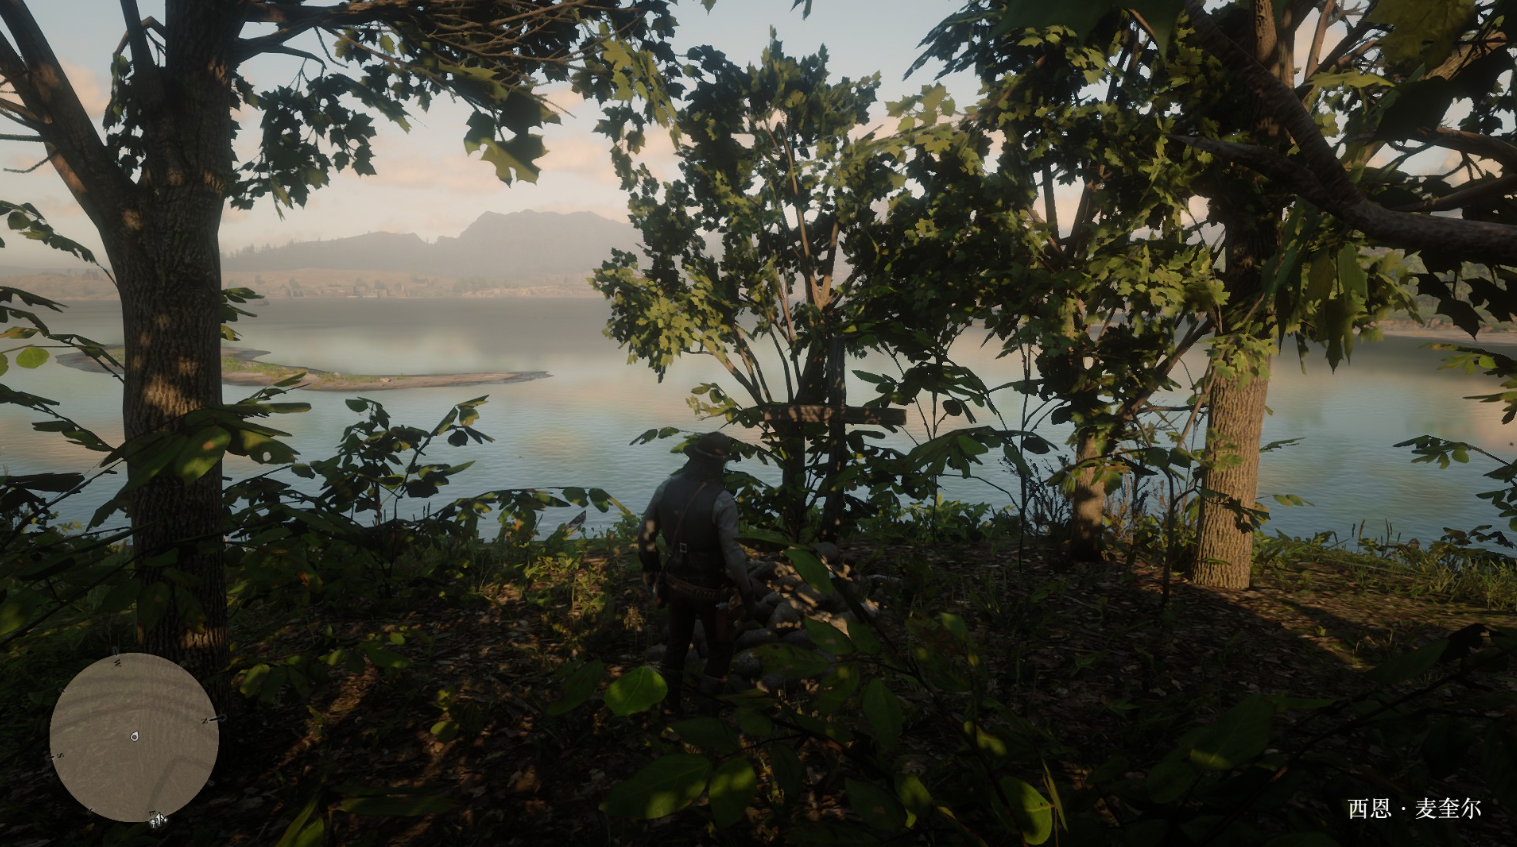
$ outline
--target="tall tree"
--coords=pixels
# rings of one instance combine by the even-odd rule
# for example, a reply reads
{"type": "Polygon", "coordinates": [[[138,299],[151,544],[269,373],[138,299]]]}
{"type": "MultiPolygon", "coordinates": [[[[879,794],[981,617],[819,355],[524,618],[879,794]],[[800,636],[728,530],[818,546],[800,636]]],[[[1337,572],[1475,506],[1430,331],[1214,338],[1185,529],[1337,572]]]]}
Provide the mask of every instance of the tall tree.
{"type": "MultiPolygon", "coordinates": [[[[1517,266],[1517,147],[1510,124],[1517,100],[1507,79],[1517,65],[1517,6],[1507,0],[1388,0],[1347,11],[1336,3],[1294,2],[1289,9],[1299,22],[1309,10],[1321,6],[1306,72],[1375,72],[1383,87],[1365,92],[1378,105],[1377,120],[1360,135],[1343,139],[1348,167],[1289,79],[1273,73],[1195,0],[1185,0],[1185,12],[1195,23],[1199,41],[1229,69],[1257,101],[1261,112],[1296,144],[1295,154],[1235,140],[1187,138],[1188,143],[1267,176],[1281,187],[1339,217],[1378,244],[1496,265],[1517,266]],[[1430,174],[1411,182],[1392,178],[1409,152],[1439,147],[1460,154],[1468,180],[1456,185],[1444,174],[1430,174]],[[1328,20],[1344,22],[1348,32],[1329,52],[1317,59],[1328,20]],[[1401,154],[1387,166],[1367,166],[1364,154],[1388,145],[1401,154]],[[1452,106],[1459,100],[1469,100],[1472,108],[1456,123],[1452,106]],[[1407,198],[1407,187],[1426,196],[1407,198]],[[1460,216],[1432,214],[1459,209],[1460,216]],[[1387,191],[1387,181],[1403,190],[1387,191]]],[[[1472,293],[1473,300],[1510,310],[1517,297],[1488,289],[1472,293]]]]}
{"type": "Polygon", "coordinates": [[[163,21],[142,17],[135,0],[120,0],[126,34],[111,61],[113,80],[104,138],[97,132],[61,62],[24,0],[0,0],[0,75],[14,98],[0,99],[0,113],[44,146],[45,155],[99,233],[122,303],[125,344],[124,432],[129,444],[152,443],[154,434],[197,435],[184,451],[198,462],[142,448],[128,455],[129,475],[140,482],[126,497],[144,597],[162,598],[169,605],[158,626],[145,625],[138,609],[141,648],[180,662],[207,685],[217,706],[230,708],[220,458],[231,437],[224,428],[193,429],[188,416],[221,403],[220,343],[223,302],[218,233],[225,206],[247,207],[268,194],[285,207],[301,203],[336,170],[372,174],[373,115],[405,127],[408,107],[426,108],[438,96],[454,97],[472,108],[464,143],[494,165],[501,180],[534,179],[543,144],[533,130],[554,117],[533,91],[542,81],[570,80],[592,97],[631,102],[636,94],[651,98],[650,117],[667,116],[657,72],[675,58],[664,40],[674,24],[665,0],[601,1],[372,0],[325,5],[287,0],[167,0],[163,21]],[[292,83],[260,90],[240,69],[255,56],[285,54],[300,62],[292,83]],[[240,162],[233,145],[239,107],[263,113],[256,154],[240,162]],[[180,474],[158,472],[174,463],[180,474]]]}
{"type": "MultiPolygon", "coordinates": [[[[992,88],[981,112],[996,117],[1010,142],[1033,166],[1022,183],[1044,183],[1042,234],[1027,252],[1051,277],[1044,295],[1001,311],[1026,316],[1019,333],[1036,332],[1043,391],[1066,397],[1065,415],[1076,421],[1076,457],[1083,466],[1074,481],[1076,551],[1090,551],[1099,535],[1102,493],[1098,474],[1085,468],[1109,466],[1107,455],[1183,351],[1205,331],[1216,331],[1206,392],[1216,411],[1208,444],[1206,516],[1207,559],[1231,562],[1218,572],[1196,571],[1201,581],[1246,581],[1256,481],[1258,436],[1271,336],[1294,332],[1304,354],[1304,334],[1328,344],[1333,366],[1353,345],[1353,330],[1389,309],[1397,290],[1386,268],[1363,272],[1349,234],[1309,213],[1293,218],[1291,244],[1283,251],[1278,235],[1285,198],[1224,167],[1207,167],[1163,139],[1190,142],[1186,132],[1231,137],[1260,125],[1257,108],[1238,96],[1184,28],[1178,0],[1042,8],[1000,0],[977,0],[938,26],[927,39],[929,54],[950,60],[950,67],[974,67],[992,88]],[[1173,240],[1195,237],[1172,224],[1200,196],[1209,199],[1210,223],[1222,225],[1224,261],[1217,284],[1208,254],[1185,253],[1173,240]],[[1074,182],[1084,188],[1067,235],[1059,230],[1049,187],[1054,182],[1074,182]],[[1039,303],[1064,310],[1041,315],[1039,303]]],[[[1259,16],[1235,9],[1230,26],[1251,27],[1259,16]]],[[[1029,193],[1025,216],[1037,221],[1038,207],[1029,193]]],[[[1028,170],[1026,164],[1011,162],[1000,171],[1028,170]]],[[[1358,81],[1340,77],[1326,89],[1358,81]]]]}
{"type": "MultiPolygon", "coordinates": [[[[620,251],[595,274],[594,285],[611,301],[613,313],[606,332],[663,377],[675,357],[688,354],[712,356],[739,389],[732,394],[713,382],[696,387],[692,402],[697,412],[764,431],[763,460],[778,463],[783,479],[776,491],[753,490],[755,500],[766,503],[792,538],[799,538],[813,495],[837,482],[839,468],[820,472],[823,425],[796,420],[765,420],[767,406],[825,403],[828,352],[853,321],[855,277],[843,266],[844,242],[876,213],[872,206],[895,183],[888,157],[877,153],[867,137],[855,138],[866,124],[879,77],[829,82],[825,52],[799,59],[787,57],[773,35],[758,64],[740,68],[710,47],[691,51],[693,86],[677,117],[681,179],[662,184],[645,165],[622,159],[623,182],[632,193],[629,215],[642,234],[650,264],[642,270],[635,255],[620,251]],[[707,233],[719,240],[720,254],[710,252],[707,233]]],[[[619,127],[607,126],[615,140],[624,138],[619,127]]]]}
{"type": "MultiPolygon", "coordinates": [[[[1069,485],[1072,500],[1071,551],[1078,558],[1098,557],[1107,485],[1120,465],[1111,458],[1156,391],[1173,385],[1168,374],[1188,348],[1219,325],[1227,303],[1241,298],[1215,277],[1212,252],[1184,222],[1204,170],[1199,160],[1167,137],[1183,127],[1178,116],[1222,107],[1224,91],[1198,82],[1209,75],[1203,54],[1185,44],[1171,45],[1177,8],[1165,20],[1084,7],[1051,11],[1021,4],[980,0],[941,24],[928,38],[929,54],[948,59],[950,69],[974,67],[990,88],[979,118],[1009,139],[995,177],[1006,178],[1028,224],[1025,258],[1038,270],[1019,290],[1003,292],[999,317],[1004,335],[1035,345],[1042,396],[1058,396],[1064,404],[1056,419],[1074,421],[1075,465],[1069,485]],[[1079,199],[1064,231],[1053,198],[1056,184],[1080,185],[1079,199]]],[[[1235,260],[1230,264],[1236,277],[1249,263],[1235,260]]],[[[1235,248],[1243,231],[1233,227],[1235,248]]]]}
{"type": "MultiPolygon", "coordinates": [[[[1337,227],[1361,231],[1374,245],[1422,251],[1422,292],[1437,295],[1443,309],[1473,333],[1477,322],[1475,310],[1455,297],[1463,262],[1512,263],[1517,216],[1512,175],[1488,173],[1469,158],[1482,155],[1508,166],[1517,164],[1510,142],[1498,136],[1501,121],[1492,111],[1511,111],[1511,97],[1502,95],[1498,80],[1515,67],[1509,37],[1514,7],[1509,3],[1387,1],[1347,13],[1334,3],[1256,1],[1227,8],[1216,21],[1192,0],[1184,3],[1199,42],[1224,64],[1250,108],[1241,137],[1188,136],[1182,140],[1227,162],[1248,165],[1220,178],[1235,182],[1240,174],[1258,174],[1256,198],[1291,192],[1338,218],[1337,227]],[[1404,169],[1409,141],[1461,151],[1469,178],[1465,185],[1451,186],[1442,175],[1410,175],[1404,169]],[[1307,107],[1321,105],[1320,90],[1348,80],[1362,108],[1343,124],[1321,122],[1307,107]],[[1291,55],[1297,31],[1315,10],[1315,25],[1299,88],[1291,55]],[[1440,125],[1455,99],[1470,98],[1477,107],[1459,128],[1440,125]],[[1338,19],[1347,19],[1347,35],[1324,54],[1325,32],[1338,19]],[[1379,166],[1373,157],[1390,145],[1400,155],[1379,166]],[[1341,130],[1341,155],[1324,138],[1341,130]],[[1458,208],[1464,219],[1426,214],[1458,208]],[[1292,143],[1300,151],[1297,158],[1285,152],[1292,143]]],[[[1248,503],[1257,484],[1254,446],[1259,438],[1264,386],[1236,378],[1215,380],[1211,400],[1212,427],[1221,449],[1239,449],[1236,465],[1219,465],[1207,484],[1234,503],[1248,503]]],[[[1278,200],[1241,204],[1238,192],[1220,211],[1229,217],[1229,269],[1241,291],[1262,291],[1265,282],[1244,269],[1290,247],[1279,241],[1278,200]]],[[[1214,497],[1204,504],[1194,576],[1204,583],[1245,586],[1251,549],[1249,530],[1214,497]]],[[[1318,333],[1353,342],[1346,328],[1355,290],[1345,289],[1343,297],[1324,303],[1318,333]]],[[[1517,296],[1484,279],[1473,294],[1499,316],[1517,316],[1517,296]]],[[[1240,326],[1238,349],[1257,348],[1262,327],[1240,326]]],[[[1364,276],[1340,260],[1339,282],[1361,284],[1364,276]]]]}

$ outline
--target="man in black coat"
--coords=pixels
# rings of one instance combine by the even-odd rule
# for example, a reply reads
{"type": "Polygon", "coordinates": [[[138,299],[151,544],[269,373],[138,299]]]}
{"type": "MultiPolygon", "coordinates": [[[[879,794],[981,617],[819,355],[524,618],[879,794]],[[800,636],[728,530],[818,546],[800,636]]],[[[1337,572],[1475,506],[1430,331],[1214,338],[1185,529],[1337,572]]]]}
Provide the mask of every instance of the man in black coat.
{"type": "Polygon", "coordinates": [[[746,614],[753,608],[753,589],[748,574],[746,556],[738,542],[738,519],[735,498],[725,489],[722,477],[725,462],[733,458],[733,439],[719,432],[706,433],[686,449],[687,465],[658,486],[644,514],[639,540],[639,555],[645,583],[656,589],[661,604],[669,609],[670,630],[661,670],[670,690],[666,704],[671,713],[680,714],[685,661],[697,619],[702,623],[708,647],[706,669],[699,686],[704,708],[713,709],[724,687],[734,648],[734,616],[729,603],[735,587],[746,614]],[[668,561],[661,562],[657,539],[662,530],[668,561]]]}

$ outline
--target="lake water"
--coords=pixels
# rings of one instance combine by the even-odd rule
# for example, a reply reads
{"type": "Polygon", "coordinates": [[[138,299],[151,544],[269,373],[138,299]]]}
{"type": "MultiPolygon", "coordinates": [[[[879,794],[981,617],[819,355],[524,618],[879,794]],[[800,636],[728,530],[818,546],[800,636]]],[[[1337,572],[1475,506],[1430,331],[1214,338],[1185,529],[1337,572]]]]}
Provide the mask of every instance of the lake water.
{"type": "MultiPolygon", "coordinates": [[[[282,300],[255,303],[259,317],[238,322],[239,346],[271,351],[265,360],[350,373],[393,374],[542,370],[551,378],[511,384],[394,390],[366,394],[384,404],[395,421],[429,428],[455,403],[488,393],[477,428],[495,438],[493,444],[435,448],[433,461],[476,461],[447,492],[450,497],[501,487],[597,486],[639,511],[659,481],[682,462],[666,441],[634,446],[628,443],[647,429],[668,426],[704,431],[714,424],[696,419],[685,402],[691,387],[707,380],[724,384],[720,367],[706,356],[678,360],[662,383],[601,333],[610,309],[601,299],[282,300]]],[[[1480,475],[1495,466],[1481,457],[1448,469],[1410,463],[1411,453],[1392,444],[1429,433],[1478,444],[1509,460],[1517,452],[1497,406],[1460,398],[1496,390],[1493,379],[1438,371],[1439,353],[1419,348],[1424,339],[1394,338],[1359,346],[1352,362],[1331,373],[1318,350],[1302,370],[1292,347],[1274,363],[1265,440],[1303,439],[1295,445],[1263,455],[1259,498],[1273,509],[1269,530],[1304,536],[1323,529],[1345,534],[1363,520],[1370,537],[1384,536],[1386,521],[1400,537],[1433,540],[1446,528],[1500,523],[1494,509],[1474,495],[1497,485],[1480,475]],[[1275,507],[1270,494],[1298,494],[1314,507],[1275,507]]],[[[59,400],[63,412],[113,442],[120,440],[120,384],[106,375],[83,372],[49,362],[33,372],[12,366],[3,380],[15,388],[59,400]]],[[[7,405],[0,408],[0,462],[10,474],[61,469],[87,473],[99,456],[29,427],[36,414],[7,405]]],[[[343,428],[359,418],[342,402],[352,394],[298,391],[285,398],[310,402],[310,413],[274,417],[267,422],[292,433],[291,442],[306,459],[330,456],[343,428]]],[[[50,326],[116,344],[122,340],[117,303],[75,303],[61,316],[47,317],[50,326]]],[[[994,345],[979,346],[984,334],[969,333],[953,354],[993,386],[1021,377],[1019,357],[996,358],[994,345]]],[[[944,478],[944,497],[1003,504],[1011,501],[989,482],[1015,492],[1017,479],[999,462],[978,471],[986,481],[944,478]]],[[[69,502],[65,517],[85,520],[118,483],[110,481],[69,502]]],[[[1007,389],[996,396],[1009,426],[1017,426],[1022,399],[1007,389]]],[[[907,447],[924,433],[919,420],[883,443],[907,447]]],[[[887,357],[850,361],[850,368],[895,372],[887,357]]],[[[856,403],[869,396],[867,384],[850,377],[849,393],[856,403]]],[[[1195,375],[1204,370],[1204,352],[1194,350],[1185,362],[1195,375]]],[[[227,473],[242,476],[257,466],[233,457],[227,473]]],[[[1061,445],[1068,427],[1043,427],[1042,435],[1061,445]]],[[[590,511],[589,526],[605,526],[616,516],[590,511]]],[[[252,388],[225,386],[227,401],[252,393],[252,388]]],[[[775,481],[776,472],[755,464],[741,468],[775,481]]],[[[553,513],[561,521],[577,510],[553,513]]]]}

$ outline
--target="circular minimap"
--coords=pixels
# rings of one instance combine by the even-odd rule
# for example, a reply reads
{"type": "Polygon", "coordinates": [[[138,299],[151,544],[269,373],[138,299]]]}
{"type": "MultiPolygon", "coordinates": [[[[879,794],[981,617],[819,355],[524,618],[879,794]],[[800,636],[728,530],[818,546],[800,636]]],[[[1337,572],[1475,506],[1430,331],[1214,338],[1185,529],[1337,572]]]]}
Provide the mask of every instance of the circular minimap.
{"type": "Polygon", "coordinates": [[[193,676],[172,661],[144,653],[126,653],[99,660],[76,675],[64,690],[54,710],[50,730],[52,762],[65,788],[84,806],[103,817],[122,822],[158,821],[179,810],[198,794],[208,780],[217,756],[220,729],[209,697],[193,676]]]}

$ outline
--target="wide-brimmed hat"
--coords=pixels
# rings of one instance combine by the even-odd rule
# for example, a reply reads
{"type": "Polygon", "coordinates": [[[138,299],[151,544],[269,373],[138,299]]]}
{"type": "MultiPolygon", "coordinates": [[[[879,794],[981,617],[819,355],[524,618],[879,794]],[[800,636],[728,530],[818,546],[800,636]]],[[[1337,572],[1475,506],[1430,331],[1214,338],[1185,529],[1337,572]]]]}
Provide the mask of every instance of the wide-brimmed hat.
{"type": "Polygon", "coordinates": [[[685,447],[684,452],[687,456],[718,461],[737,461],[742,457],[734,450],[734,439],[722,432],[710,432],[703,435],[691,444],[685,447]]]}

